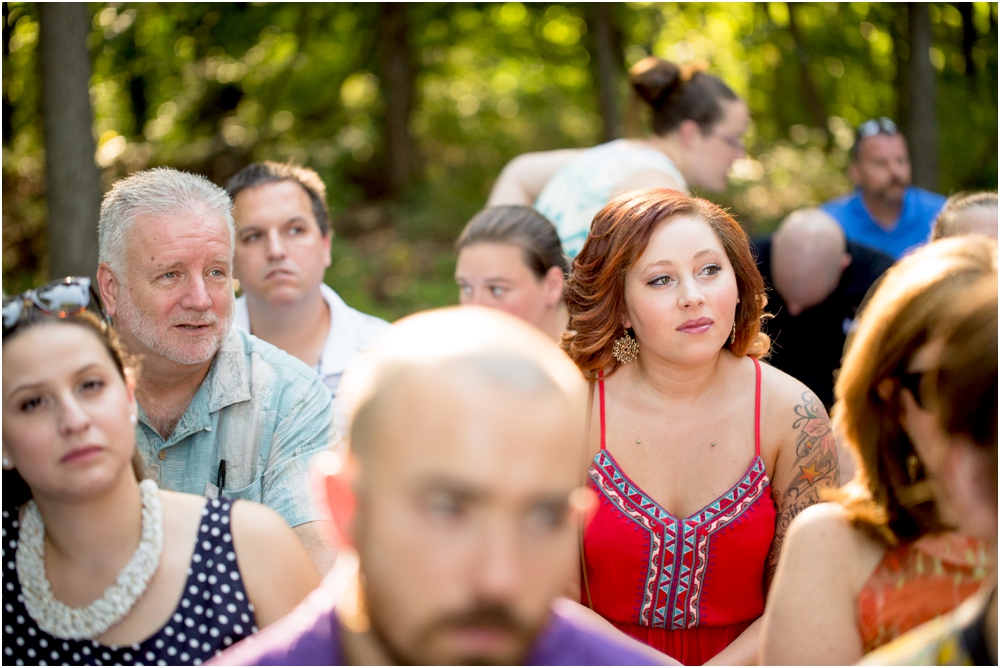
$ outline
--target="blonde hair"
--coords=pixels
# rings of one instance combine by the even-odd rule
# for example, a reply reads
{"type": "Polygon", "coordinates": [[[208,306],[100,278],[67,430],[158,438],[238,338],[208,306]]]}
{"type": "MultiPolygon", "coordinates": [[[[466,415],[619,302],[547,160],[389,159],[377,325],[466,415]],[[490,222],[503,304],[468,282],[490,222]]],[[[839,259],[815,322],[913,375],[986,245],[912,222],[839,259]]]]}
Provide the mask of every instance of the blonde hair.
{"type": "Polygon", "coordinates": [[[960,237],[933,242],[899,261],[889,270],[861,314],[858,327],[850,339],[835,387],[834,418],[860,465],[855,478],[849,486],[826,495],[844,505],[853,524],[889,546],[912,540],[925,534],[945,529],[932,499],[909,499],[913,484],[920,482],[922,462],[899,422],[899,385],[896,381],[891,396],[884,398],[877,389],[884,380],[897,378],[918,349],[940,334],[948,322],[953,306],[978,279],[997,270],[997,241],[981,237],[960,237]]]}
{"type": "Polygon", "coordinates": [[[985,191],[972,193],[957,193],[949,198],[935,220],[931,236],[932,240],[963,235],[969,233],[967,228],[962,219],[964,213],[973,208],[984,208],[996,211],[998,207],[998,196],[996,192],[985,191]]]}

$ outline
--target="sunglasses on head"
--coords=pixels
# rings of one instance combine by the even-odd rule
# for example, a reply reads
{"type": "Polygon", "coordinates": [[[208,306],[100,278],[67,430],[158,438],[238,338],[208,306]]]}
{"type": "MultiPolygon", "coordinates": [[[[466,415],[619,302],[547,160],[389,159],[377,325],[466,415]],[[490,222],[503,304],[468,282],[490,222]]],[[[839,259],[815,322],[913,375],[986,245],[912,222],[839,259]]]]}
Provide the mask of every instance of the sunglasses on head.
{"type": "Polygon", "coordinates": [[[866,138],[880,134],[894,135],[899,132],[898,128],[894,121],[886,117],[881,117],[877,119],[870,119],[858,126],[856,133],[856,143],[866,138]]]}
{"type": "Polygon", "coordinates": [[[92,303],[97,305],[106,324],[108,319],[88,277],[65,277],[3,300],[2,308],[3,326],[3,337],[13,331],[31,307],[36,308],[44,313],[63,318],[82,312],[92,303]]]}

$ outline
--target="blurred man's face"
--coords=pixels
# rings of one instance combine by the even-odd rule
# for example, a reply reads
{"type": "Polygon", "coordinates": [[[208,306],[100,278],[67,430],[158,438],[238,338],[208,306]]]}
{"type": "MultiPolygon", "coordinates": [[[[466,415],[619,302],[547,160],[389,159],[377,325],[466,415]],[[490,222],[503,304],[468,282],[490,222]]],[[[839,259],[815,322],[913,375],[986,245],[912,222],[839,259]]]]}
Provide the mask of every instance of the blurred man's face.
{"type": "Polygon", "coordinates": [[[314,293],[323,281],[325,271],[331,262],[331,234],[322,234],[313,212],[311,201],[305,189],[294,181],[281,181],[244,189],[237,194],[234,201],[234,215],[238,228],[234,265],[235,275],[246,295],[272,306],[292,304],[314,293]]]}
{"type": "Polygon", "coordinates": [[[578,515],[571,511],[570,496],[583,483],[583,415],[557,390],[520,392],[455,369],[396,384],[380,410],[381,418],[376,447],[362,460],[354,541],[359,553],[372,632],[395,660],[408,664],[515,664],[521,662],[549,615],[552,601],[563,592],[578,563],[577,541],[578,515]]]}
{"type": "Polygon", "coordinates": [[[850,165],[849,175],[855,185],[861,189],[866,198],[893,204],[900,203],[911,180],[911,166],[906,143],[902,135],[877,134],[863,139],[856,158],[850,165]]]}

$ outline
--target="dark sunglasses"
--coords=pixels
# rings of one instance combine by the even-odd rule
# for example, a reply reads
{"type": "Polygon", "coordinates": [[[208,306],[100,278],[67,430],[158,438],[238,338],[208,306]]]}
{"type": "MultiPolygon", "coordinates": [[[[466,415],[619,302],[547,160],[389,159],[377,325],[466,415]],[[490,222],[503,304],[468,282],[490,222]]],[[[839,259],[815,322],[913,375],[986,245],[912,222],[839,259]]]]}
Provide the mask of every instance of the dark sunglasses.
{"type": "Polygon", "coordinates": [[[4,299],[2,308],[3,326],[3,337],[13,331],[25,315],[29,307],[33,307],[47,314],[63,318],[82,312],[93,302],[98,307],[106,324],[109,319],[104,311],[99,298],[93,289],[90,278],[86,277],[67,277],[4,299]]]}
{"type": "Polygon", "coordinates": [[[856,143],[866,138],[880,134],[894,135],[899,132],[898,128],[894,121],[886,117],[881,117],[877,119],[870,119],[858,126],[856,133],[856,143]]]}
{"type": "Polygon", "coordinates": [[[922,395],[921,390],[921,382],[926,371],[920,371],[912,372],[904,371],[896,375],[902,388],[907,389],[912,395],[920,408],[926,411],[930,409],[926,400],[922,395]]]}

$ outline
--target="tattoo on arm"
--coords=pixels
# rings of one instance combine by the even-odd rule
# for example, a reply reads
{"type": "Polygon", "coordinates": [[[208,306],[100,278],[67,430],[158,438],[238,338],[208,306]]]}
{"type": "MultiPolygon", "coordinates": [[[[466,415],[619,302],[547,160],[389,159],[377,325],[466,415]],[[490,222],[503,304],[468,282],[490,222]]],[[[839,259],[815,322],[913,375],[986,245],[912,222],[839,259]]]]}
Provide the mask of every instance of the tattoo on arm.
{"type": "Polygon", "coordinates": [[[777,511],[775,534],[767,561],[766,586],[769,587],[775,572],[787,529],[794,517],[807,507],[820,501],[820,490],[824,488],[835,488],[840,486],[839,465],[834,434],[825,410],[815,394],[808,391],[802,394],[802,403],[795,406],[795,417],[792,427],[798,431],[795,452],[795,472],[791,481],[784,491],[771,489],[777,511]]]}

